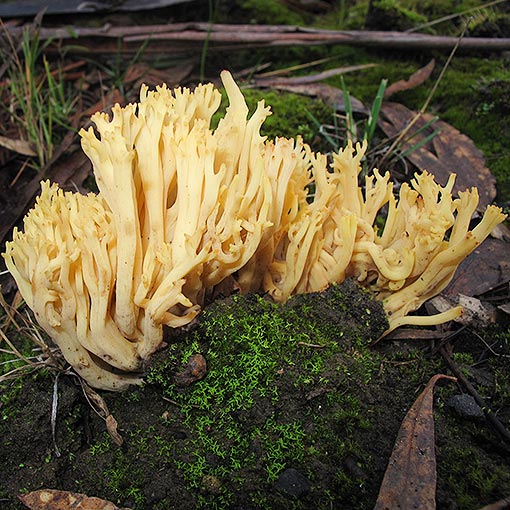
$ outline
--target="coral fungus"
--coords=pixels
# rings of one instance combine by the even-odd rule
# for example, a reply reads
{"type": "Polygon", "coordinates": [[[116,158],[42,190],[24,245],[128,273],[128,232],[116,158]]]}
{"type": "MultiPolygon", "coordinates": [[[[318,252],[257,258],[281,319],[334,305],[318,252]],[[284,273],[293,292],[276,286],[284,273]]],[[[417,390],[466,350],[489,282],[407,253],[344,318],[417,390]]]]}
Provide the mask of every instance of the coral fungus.
{"type": "Polygon", "coordinates": [[[221,75],[231,105],[215,130],[210,129],[212,115],[220,105],[220,93],[210,83],[194,89],[142,88],[139,103],[114,107],[112,116],[100,112],[91,117],[96,127],[80,131],[83,149],[92,162],[99,193],[85,196],[61,191],[56,184],[43,183],[40,198],[25,218],[23,231],[16,230],[3,255],[21,293],[41,325],[60,348],[66,359],[93,387],[116,390],[137,382],[141,363],[161,345],[163,325],[178,327],[189,323],[199,312],[208,293],[228,276],[235,275],[242,292],[264,291],[280,302],[294,294],[320,291],[350,276],[382,300],[392,329],[402,324],[439,323],[459,315],[458,307],[434,317],[420,318],[407,316],[448,284],[461,260],[480,244],[505,217],[498,208],[489,206],[479,224],[471,231],[468,226],[479,199],[475,188],[452,198],[453,176],[443,188],[426,172],[416,175],[409,185],[403,184],[395,197],[389,174],[382,175],[376,170],[359,186],[360,162],[367,145],[349,146],[335,154],[330,164],[324,154],[315,154],[300,138],[267,140],[260,135],[260,127],[270,112],[261,101],[251,118],[242,94],[228,71],[221,75]],[[383,205],[388,208],[384,227],[380,233],[374,223],[383,205]]]}

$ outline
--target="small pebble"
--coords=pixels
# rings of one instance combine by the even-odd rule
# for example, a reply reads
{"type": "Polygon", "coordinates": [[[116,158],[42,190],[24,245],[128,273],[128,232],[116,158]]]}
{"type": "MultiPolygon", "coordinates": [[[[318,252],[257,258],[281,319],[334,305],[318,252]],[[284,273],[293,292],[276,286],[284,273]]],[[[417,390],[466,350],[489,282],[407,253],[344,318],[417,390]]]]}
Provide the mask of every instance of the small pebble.
{"type": "Polygon", "coordinates": [[[449,398],[447,405],[453,409],[458,415],[464,418],[473,419],[482,419],[484,415],[482,408],[477,404],[475,400],[471,395],[465,394],[458,394],[460,395],[455,395],[449,398]]]}
{"type": "Polygon", "coordinates": [[[202,487],[205,492],[212,494],[220,494],[222,485],[219,479],[212,475],[204,475],[202,479],[202,487]]]}
{"type": "Polygon", "coordinates": [[[184,370],[174,375],[174,383],[179,387],[186,387],[197,381],[198,381],[204,378],[207,372],[207,366],[205,358],[201,353],[190,356],[184,370]]]}
{"type": "Polygon", "coordinates": [[[282,492],[294,498],[299,498],[309,493],[311,485],[309,480],[299,471],[293,468],[288,468],[281,473],[275,483],[275,487],[282,492]]]}

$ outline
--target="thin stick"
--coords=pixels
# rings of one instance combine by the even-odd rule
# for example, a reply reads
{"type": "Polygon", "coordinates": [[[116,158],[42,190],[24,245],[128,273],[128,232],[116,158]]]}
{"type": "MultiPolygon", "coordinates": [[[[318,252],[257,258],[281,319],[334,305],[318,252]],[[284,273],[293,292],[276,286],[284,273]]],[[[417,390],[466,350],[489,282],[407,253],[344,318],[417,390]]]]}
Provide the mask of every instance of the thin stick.
{"type": "Polygon", "coordinates": [[[58,458],[61,454],[57,444],[56,437],[56,426],[58,407],[58,385],[59,373],[57,372],[55,377],[53,389],[53,393],[51,415],[51,425],[52,435],[55,453],[58,458]]]}

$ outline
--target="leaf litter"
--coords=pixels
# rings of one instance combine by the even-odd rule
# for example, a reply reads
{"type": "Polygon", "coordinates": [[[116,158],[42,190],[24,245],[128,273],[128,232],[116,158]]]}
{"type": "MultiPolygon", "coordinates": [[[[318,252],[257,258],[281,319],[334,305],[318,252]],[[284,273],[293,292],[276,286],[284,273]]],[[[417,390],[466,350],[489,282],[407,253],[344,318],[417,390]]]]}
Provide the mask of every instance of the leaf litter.
{"type": "Polygon", "coordinates": [[[19,496],[20,501],[31,510],[130,510],[127,508],[120,508],[111,502],[95,497],[90,497],[86,495],[67,491],[48,489],[42,489],[19,496]]]}

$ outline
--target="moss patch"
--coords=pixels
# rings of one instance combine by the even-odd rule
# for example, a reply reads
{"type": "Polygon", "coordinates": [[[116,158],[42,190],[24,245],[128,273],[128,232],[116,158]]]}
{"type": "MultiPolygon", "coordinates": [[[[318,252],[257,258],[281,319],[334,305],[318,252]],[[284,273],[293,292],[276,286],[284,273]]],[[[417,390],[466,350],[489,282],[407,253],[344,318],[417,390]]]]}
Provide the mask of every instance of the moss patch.
{"type": "MultiPolygon", "coordinates": [[[[301,95],[279,91],[244,88],[242,91],[251,115],[255,110],[259,101],[263,100],[266,106],[270,106],[272,114],[267,118],[262,126],[261,135],[273,140],[277,137],[285,137],[290,138],[295,137],[297,133],[316,150],[320,150],[323,144],[323,139],[317,134],[317,123],[321,124],[331,122],[332,116],[332,110],[323,101],[301,95]]],[[[224,115],[228,104],[227,96],[223,93],[222,102],[218,111],[211,120],[214,127],[224,115]]]]}
{"type": "MultiPolygon", "coordinates": [[[[168,419],[170,426],[184,425],[189,432],[183,447],[184,458],[178,466],[189,486],[200,491],[197,508],[225,508],[227,504],[248,505],[253,508],[267,508],[268,503],[260,500],[260,493],[268,491],[287,467],[299,468],[304,475],[313,477],[309,459],[345,455],[345,446],[329,434],[333,420],[353,431],[362,423],[358,399],[336,393],[337,385],[348,378],[356,379],[360,384],[368,382],[377,365],[367,351],[367,340],[377,338],[387,325],[381,308],[349,282],[340,287],[334,285],[326,293],[295,297],[282,308],[260,296],[236,297],[212,305],[204,314],[185,351],[179,344],[173,344],[166,360],[151,370],[147,381],[161,385],[165,396],[178,407],[179,413],[168,419]],[[209,367],[207,378],[186,389],[177,388],[169,377],[195,352],[204,353],[209,367]],[[213,493],[203,484],[214,479],[218,487],[213,493]],[[324,415],[315,413],[316,406],[324,406],[332,411],[324,415]],[[330,438],[323,443],[326,433],[330,438]]],[[[284,507],[286,499],[284,495],[274,508],[284,507]]],[[[297,507],[304,508],[307,503],[303,502],[297,507]]]]}

